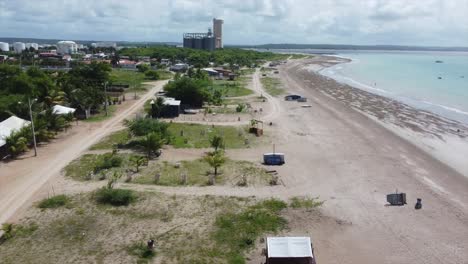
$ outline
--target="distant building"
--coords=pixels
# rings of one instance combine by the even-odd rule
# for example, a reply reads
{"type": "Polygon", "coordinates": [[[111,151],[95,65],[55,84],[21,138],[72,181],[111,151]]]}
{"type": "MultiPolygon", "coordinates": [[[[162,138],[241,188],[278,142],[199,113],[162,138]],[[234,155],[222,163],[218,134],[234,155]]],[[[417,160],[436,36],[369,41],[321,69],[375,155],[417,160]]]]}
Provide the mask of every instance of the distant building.
{"type": "Polygon", "coordinates": [[[215,42],[215,47],[216,49],[223,48],[222,34],[222,30],[223,20],[214,18],[213,21],[213,30],[215,42]]]}
{"type": "Polygon", "coordinates": [[[0,42],[0,51],[5,51],[5,52],[9,51],[9,44],[4,42],[0,42]]]}
{"type": "Polygon", "coordinates": [[[213,21],[213,29],[208,29],[208,33],[184,33],[183,38],[183,47],[186,48],[201,49],[211,51],[215,50],[213,49],[223,48],[222,34],[222,30],[223,20],[214,18],[213,21]]]}
{"type": "Polygon", "coordinates": [[[17,42],[13,43],[13,47],[16,54],[17,52],[18,54],[23,52],[26,48],[25,43],[21,42],[17,42]]]}
{"type": "Polygon", "coordinates": [[[213,51],[215,49],[214,44],[214,38],[210,29],[209,29],[207,33],[184,33],[183,38],[183,48],[201,49],[209,51],[213,51]]]}
{"type": "Polygon", "coordinates": [[[97,43],[92,43],[91,45],[96,48],[117,48],[117,46],[116,42],[95,42],[97,43]],[[94,44],[96,45],[93,45],[94,44]]]}
{"type": "Polygon", "coordinates": [[[57,44],[57,53],[60,54],[72,54],[77,53],[78,47],[76,43],[72,41],[59,41],[57,44]]]}

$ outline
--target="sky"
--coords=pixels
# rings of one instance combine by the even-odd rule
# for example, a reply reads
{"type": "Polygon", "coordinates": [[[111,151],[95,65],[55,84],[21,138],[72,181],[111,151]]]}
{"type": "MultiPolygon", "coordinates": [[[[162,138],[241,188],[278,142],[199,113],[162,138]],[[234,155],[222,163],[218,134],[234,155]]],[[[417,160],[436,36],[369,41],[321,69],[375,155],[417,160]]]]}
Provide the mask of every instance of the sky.
{"type": "Polygon", "coordinates": [[[0,0],[0,37],[52,38],[56,39],[172,42],[181,42],[183,32],[206,32],[214,17],[224,19],[223,38],[225,44],[239,44],[252,45],[273,43],[324,44],[345,44],[368,45],[384,44],[428,46],[468,46],[468,0],[192,0],[0,0]]]}

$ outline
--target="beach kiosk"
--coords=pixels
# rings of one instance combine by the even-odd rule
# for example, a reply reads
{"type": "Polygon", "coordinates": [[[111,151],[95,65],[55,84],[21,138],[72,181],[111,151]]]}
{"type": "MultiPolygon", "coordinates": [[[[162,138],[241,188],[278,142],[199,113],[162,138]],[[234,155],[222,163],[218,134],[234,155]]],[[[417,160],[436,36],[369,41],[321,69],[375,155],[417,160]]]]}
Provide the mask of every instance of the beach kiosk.
{"type": "Polygon", "coordinates": [[[266,260],[265,264],[292,264],[290,263],[299,264],[316,264],[315,258],[313,252],[313,246],[310,237],[268,237],[267,239],[265,256],[266,254],[266,260]]]}

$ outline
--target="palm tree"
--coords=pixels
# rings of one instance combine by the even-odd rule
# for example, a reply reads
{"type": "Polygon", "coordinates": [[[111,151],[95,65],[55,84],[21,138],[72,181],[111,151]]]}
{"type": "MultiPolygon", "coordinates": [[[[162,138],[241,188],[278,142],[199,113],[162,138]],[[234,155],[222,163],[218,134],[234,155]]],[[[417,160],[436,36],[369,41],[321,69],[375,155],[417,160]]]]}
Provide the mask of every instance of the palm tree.
{"type": "Polygon", "coordinates": [[[160,135],[160,134],[153,132],[148,134],[139,141],[139,145],[143,147],[145,150],[147,154],[147,158],[150,159],[152,154],[156,154],[158,150],[160,150],[163,144],[163,140],[160,135]]]}
{"type": "Polygon", "coordinates": [[[145,162],[147,157],[136,155],[130,157],[130,162],[135,166],[137,174],[139,171],[139,167],[143,165],[145,162]]]}
{"type": "Polygon", "coordinates": [[[214,137],[210,139],[210,143],[211,147],[213,147],[215,152],[216,152],[220,149],[225,149],[224,138],[218,135],[215,135],[214,137]]]}
{"type": "Polygon", "coordinates": [[[209,152],[205,157],[205,161],[207,161],[209,165],[213,168],[214,168],[214,175],[210,176],[209,183],[210,185],[214,185],[215,184],[215,180],[217,176],[218,172],[218,168],[222,166],[225,163],[226,159],[223,152],[221,151],[212,151],[214,152],[209,152]]]}

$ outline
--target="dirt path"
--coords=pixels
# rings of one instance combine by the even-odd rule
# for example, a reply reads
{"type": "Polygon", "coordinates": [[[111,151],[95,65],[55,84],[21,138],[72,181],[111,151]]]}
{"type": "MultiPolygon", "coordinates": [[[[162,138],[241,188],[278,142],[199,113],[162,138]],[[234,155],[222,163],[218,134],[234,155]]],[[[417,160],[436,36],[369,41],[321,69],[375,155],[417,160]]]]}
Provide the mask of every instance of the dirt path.
{"type": "Polygon", "coordinates": [[[153,87],[136,101],[120,108],[113,117],[105,121],[97,123],[91,123],[81,122],[65,133],[61,134],[59,138],[53,142],[43,146],[38,149],[38,157],[32,157],[30,153],[21,157],[17,160],[0,164],[0,223],[3,223],[12,217],[19,208],[38,190],[52,177],[59,175],[62,168],[103,137],[121,126],[121,122],[125,119],[131,117],[139,111],[147,100],[151,98],[156,92],[162,88],[166,81],[162,81],[153,83],[153,87]]]}

